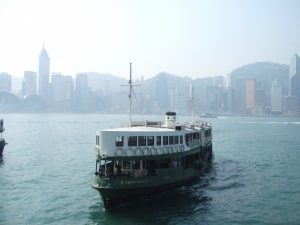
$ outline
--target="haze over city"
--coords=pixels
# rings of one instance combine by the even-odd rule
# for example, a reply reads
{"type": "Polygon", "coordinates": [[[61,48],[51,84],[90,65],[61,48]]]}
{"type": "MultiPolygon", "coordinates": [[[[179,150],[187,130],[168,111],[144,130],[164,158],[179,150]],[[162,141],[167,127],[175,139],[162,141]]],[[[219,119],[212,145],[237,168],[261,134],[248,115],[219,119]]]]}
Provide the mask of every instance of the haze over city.
{"type": "Polygon", "coordinates": [[[14,76],[23,77],[24,70],[37,71],[38,63],[38,55],[44,43],[51,59],[50,72],[60,72],[66,75],[74,76],[79,72],[93,71],[103,73],[109,73],[128,79],[128,62],[134,62],[134,76],[149,78],[163,71],[183,76],[187,75],[194,78],[217,75],[226,75],[239,66],[259,61],[267,61],[288,64],[292,55],[300,52],[300,23],[299,14],[300,2],[295,0],[283,1],[234,1],[124,1],[34,1],[1,0],[0,5],[0,25],[1,29],[0,44],[0,71],[9,73],[14,76]]]}

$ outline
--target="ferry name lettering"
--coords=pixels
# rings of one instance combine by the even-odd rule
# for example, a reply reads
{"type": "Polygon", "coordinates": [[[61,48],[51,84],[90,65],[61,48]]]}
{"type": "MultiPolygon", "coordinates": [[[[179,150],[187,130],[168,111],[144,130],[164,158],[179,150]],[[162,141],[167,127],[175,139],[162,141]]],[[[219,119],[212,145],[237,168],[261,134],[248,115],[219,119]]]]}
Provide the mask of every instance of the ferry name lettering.
{"type": "Polygon", "coordinates": [[[121,185],[125,185],[136,184],[148,183],[149,182],[148,178],[147,180],[135,180],[127,181],[129,180],[121,181],[121,185]]]}

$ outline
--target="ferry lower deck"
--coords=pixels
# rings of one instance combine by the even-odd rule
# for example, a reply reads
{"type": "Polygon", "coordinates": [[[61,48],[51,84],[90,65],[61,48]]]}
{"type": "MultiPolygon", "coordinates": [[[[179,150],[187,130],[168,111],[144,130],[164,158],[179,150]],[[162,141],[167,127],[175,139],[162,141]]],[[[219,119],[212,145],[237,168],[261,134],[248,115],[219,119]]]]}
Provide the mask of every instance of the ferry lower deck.
{"type": "Polygon", "coordinates": [[[158,192],[187,183],[189,181],[199,177],[203,170],[209,166],[213,160],[212,143],[204,147],[195,148],[183,153],[162,155],[157,158],[149,158],[149,156],[127,158],[123,160],[116,158],[116,160],[96,160],[96,167],[95,178],[91,183],[92,187],[96,189],[100,192],[106,209],[113,207],[120,202],[127,201],[137,196],[141,196],[150,194],[154,192],[158,192]]]}

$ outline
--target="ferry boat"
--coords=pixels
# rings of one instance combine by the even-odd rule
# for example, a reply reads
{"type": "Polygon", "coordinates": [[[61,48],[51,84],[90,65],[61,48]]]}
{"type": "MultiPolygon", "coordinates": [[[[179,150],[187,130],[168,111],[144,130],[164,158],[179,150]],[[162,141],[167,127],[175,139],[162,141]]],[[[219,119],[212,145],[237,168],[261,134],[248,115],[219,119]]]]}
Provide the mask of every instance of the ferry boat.
{"type": "Polygon", "coordinates": [[[202,118],[217,118],[218,117],[217,114],[211,113],[203,113],[199,116],[202,118]]]}
{"type": "Polygon", "coordinates": [[[156,192],[160,192],[175,187],[183,185],[197,178],[213,162],[214,156],[212,149],[212,128],[209,124],[199,121],[188,123],[177,123],[176,112],[166,112],[164,121],[131,121],[131,98],[132,94],[131,71],[130,73],[129,87],[130,91],[129,97],[130,103],[130,116],[129,123],[125,126],[118,128],[102,130],[96,134],[96,152],[95,177],[91,182],[91,186],[99,191],[102,197],[105,209],[110,209],[119,204],[130,200],[140,196],[144,196],[156,192]]]}
{"type": "Polygon", "coordinates": [[[4,127],[3,119],[1,119],[0,122],[0,135],[1,133],[0,140],[0,158],[4,157],[3,156],[3,152],[4,148],[7,143],[6,143],[4,138],[2,136],[2,132],[5,130],[4,127]]]}

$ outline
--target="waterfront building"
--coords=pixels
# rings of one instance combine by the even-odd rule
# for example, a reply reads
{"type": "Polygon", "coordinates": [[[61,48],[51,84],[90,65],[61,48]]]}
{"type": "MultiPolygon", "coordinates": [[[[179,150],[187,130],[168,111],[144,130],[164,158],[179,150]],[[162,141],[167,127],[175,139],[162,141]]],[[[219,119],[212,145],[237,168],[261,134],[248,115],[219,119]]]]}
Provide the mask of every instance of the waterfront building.
{"type": "Polygon", "coordinates": [[[60,73],[52,73],[51,79],[52,91],[52,97],[53,101],[70,101],[72,97],[73,93],[73,80],[72,76],[64,76],[60,73]]]}
{"type": "Polygon", "coordinates": [[[50,67],[50,59],[47,52],[43,46],[39,56],[39,67],[38,74],[39,82],[38,93],[43,99],[48,100],[49,100],[49,85],[50,67]]]}
{"type": "Polygon", "coordinates": [[[296,97],[297,106],[296,107],[296,113],[299,113],[300,111],[300,59],[298,55],[296,54],[292,56],[290,65],[289,70],[289,79],[290,83],[289,84],[289,96],[293,96],[296,97]]]}
{"type": "Polygon", "coordinates": [[[194,94],[195,92],[194,100],[195,98],[195,113],[204,113],[206,110],[206,90],[205,79],[203,78],[199,79],[198,79],[196,84],[195,87],[194,94]]]}
{"type": "Polygon", "coordinates": [[[212,85],[207,85],[206,88],[206,112],[209,112],[218,113],[222,111],[222,104],[223,92],[222,94],[223,89],[220,87],[212,85]]]}
{"type": "Polygon", "coordinates": [[[7,92],[11,93],[12,87],[12,76],[10,74],[3,72],[1,72],[0,75],[0,92],[7,92]]]}
{"type": "Polygon", "coordinates": [[[79,73],[76,75],[76,79],[75,98],[75,109],[76,111],[85,112],[89,111],[90,107],[90,90],[88,86],[88,78],[87,74],[83,73],[79,73]]]}
{"type": "Polygon", "coordinates": [[[282,92],[282,87],[276,80],[272,82],[271,95],[271,113],[274,114],[281,114],[282,112],[282,102],[283,97],[282,92]]]}
{"type": "Polygon", "coordinates": [[[226,113],[233,113],[233,93],[234,93],[233,89],[229,87],[230,88],[225,89],[223,93],[222,101],[223,107],[223,111],[226,113]]]}
{"type": "Polygon", "coordinates": [[[233,91],[233,108],[236,113],[244,113],[245,111],[245,95],[246,91],[245,84],[245,79],[243,76],[233,77],[231,75],[231,83],[233,91]]]}
{"type": "Polygon", "coordinates": [[[24,77],[22,83],[22,92],[23,96],[25,96],[36,95],[37,83],[37,73],[33,71],[24,71],[24,77]]]}
{"type": "Polygon", "coordinates": [[[255,92],[255,107],[258,108],[264,109],[266,106],[266,91],[263,89],[256,89],[255,92]]]}
{"type": "Polygon", "coordinates": [[[246,108],[248,112],[252,113],[254,109],[255,105],[255,101],[256,85],[256,80],[254,79],[249,79],[247,80],[246,81],[246,108]]]}
{"type": "Polygon", "coordinates": [[[296,116],[297,114],[297,97],[293,96],[285,96],[284,99],[284,111],[286,115],[292,116],[296,116]]]}
{"type": "Polygon", "coordinates": [[[298,55],[296,54],[292,56],[289,69],[290,80],[290,84],[289,95],[292,96],[300,96],[300,59],[298,55]]]}
{"type": "Polygon", "coordinates": [[[163,112],[169,109],[170,104],[168,90],[169,89],[168,85],[168,81],[166,75],[166,74],[161,73],[157,78],[155,86],[155,90],[156,100],[159,108],[159,112],[163,112]]]}
{"type": "Polygon", "coordinates": [[[181,84],[178,84],[175,89],[174,100],[174,107],[176,111],[180,114],[185,114],[189,112],[189,85],[188,85],[185,83],[181,84]]]}

